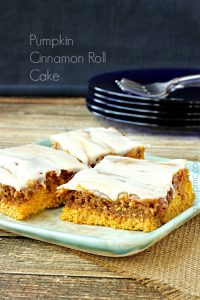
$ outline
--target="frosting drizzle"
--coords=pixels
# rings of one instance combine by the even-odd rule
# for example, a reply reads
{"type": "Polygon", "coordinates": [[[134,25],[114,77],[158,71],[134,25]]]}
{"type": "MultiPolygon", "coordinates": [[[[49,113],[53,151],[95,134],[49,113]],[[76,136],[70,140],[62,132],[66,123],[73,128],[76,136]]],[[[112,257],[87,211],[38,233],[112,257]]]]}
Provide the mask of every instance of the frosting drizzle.
{"type": "Polygon", "coordinates": [[[74,190],[87,190],[96,195],[101,195],[114,201],[118,199],[119,195],[125,193],[129,195],[136,195],[138,199],[154,199],[166,197],[167,193],[172,185],[172,179],[174,174],[180,169],[186,168],[186,160],[173,160],[167,163],[161,162],[160,163],[144,160],[139,160],[131,158],[116,156],[106,156],[103,160],[92,169],[83,170],[74,176],[72,180],[60,187],[61,189],[74,190]]]}
{"type": "Polygon", "coordinates": [[[74,171],[78,171],[86,167],[81,163],[77,159],[71,155],[66,155],[63,151],[59,151],[51,148],[35,144],[26,144],[28,145],[19,146],[0,150],[0,183],[14,187],[18,191],[22,188],[26,188],[30,181],[37,181],[44,182],[47,172],[51,171],[55,171],[59,176],[61,170],[74,171]]]}
{"type": "Polygon", "coordinates": [[[58,143],[61,149],[73,155],[82,162],[86,164],[91,164],[95,163],[98,157],[107,155],[112,153],[113,154],[123,155],[129,151],[143,145],[140,143],[132,140],[127,137],[122,135],[120,132],[113,128],[109,128],[93,127],[95,128],[80,129],[53,135],[50,138],[52,143],[58,143]]]}

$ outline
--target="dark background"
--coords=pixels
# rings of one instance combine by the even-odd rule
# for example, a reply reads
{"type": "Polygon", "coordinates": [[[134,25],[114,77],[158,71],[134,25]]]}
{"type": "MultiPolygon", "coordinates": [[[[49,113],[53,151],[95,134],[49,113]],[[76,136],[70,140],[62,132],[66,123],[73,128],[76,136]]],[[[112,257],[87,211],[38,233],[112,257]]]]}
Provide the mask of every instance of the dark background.
{"type": "Polygon", "coordinates": [[[0,14],[0,95],[82,95],[86,93],[88,79],[93,75],[103,72],[123,69],[157,67],[200,67],[200,0],[139,0],[73,0],[69,1],[61,0],[54,1],[18,0],[2,0],[0,14]],[[64,64],[57,64],[34,66],[29,61],[29,53],[35,49],[29,45],[29,36],[31,32],[41,38],[48,37],[53,38],[61,34],[74,40],[74,47],[44,47],[36,48],[44,55],[84,55],[89,51],[95,51],[99,53],[104,49],[107,53],[107,64],[91,65],[86,63],[82,65],[64,64]],[[47,83],[36,84],[29,79],[29,71],[37,66],[44,72],[48,67],[51,72],[60,73],[60,82],[51,84],[47,83]]]}

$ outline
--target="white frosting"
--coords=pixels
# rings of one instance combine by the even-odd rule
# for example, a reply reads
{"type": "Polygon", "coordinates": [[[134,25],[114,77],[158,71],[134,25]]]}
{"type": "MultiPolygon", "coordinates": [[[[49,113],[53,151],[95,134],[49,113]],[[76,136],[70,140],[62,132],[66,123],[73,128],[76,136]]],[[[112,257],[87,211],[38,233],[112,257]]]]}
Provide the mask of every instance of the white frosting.
{"type": "Polygon", "coordinates": [[[50,171],[55,171],[59,175],[61,170],[74,171],[78,171],[84,168],[84,165],[81,163],[74,157],[70,155],[66,155],[63,151],[59,151],[51,148],[34,144],[28,144],[26,145],[0,150],[0,183],[14,187],[16,190],[20,190],[22,188],[27,187],[30,181],[37,181],[44,182],[46,173],[50,171]]]}
{"type": "Polygon", "coordinates": [[[59,188],[63,189],[80,191],[85,189],[96,195],[101,195],[106,198],[115,201],[121,193],[126,193],[130,195],[136,195],[140,199],[153,199],[165,197],[172,186],[172,176],[180,169],[185,168],[186,164],[186,160],[173,160],[168,163],[160,163],[144,160],[139,160],[125,157],[115,156],[106,156],[100,163],[96,165],[94,169],[89,169],[81,171],[73,177],[73,179],[59,188]]]}
{"type": "Polygon", "coordinates": [[[123,155],[123,154],[142,145],[141,143],[131,140],[125,136],[123,136],[120,132],[113,128],[109,128],[93,127],[95,128],[90,128],[71,131],[53,135],[50,138],[52,143],[58,143],[61,149],[73,155],[81,161],[86,164],[90,164],[95,163],[96,159],[102,155],[113,154],[123,155]]]}

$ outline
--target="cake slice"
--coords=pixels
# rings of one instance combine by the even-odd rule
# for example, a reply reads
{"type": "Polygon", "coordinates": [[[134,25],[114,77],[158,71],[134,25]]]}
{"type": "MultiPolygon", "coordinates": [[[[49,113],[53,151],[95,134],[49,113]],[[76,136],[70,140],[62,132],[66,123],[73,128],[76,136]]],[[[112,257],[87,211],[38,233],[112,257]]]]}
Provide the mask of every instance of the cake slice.
{"type": "Polygon", "coordinates": [[[34,144],[29,144],[23,146],[8,148],[4,150],[0,150],[0,212],[16,219],[24,219],[31,215],[36,213],[46,208],[53,208],[58,207],[62,204],[63,200],[56,197],[56,189],[58,186],[67,182],[73,177],[76,172],[86,167],[74,157],[70,155],[66,155],[64,152],[55,150],[54,149],[34,144]]]}
{"type": "Polygon", "coordinates": [[[56,134],[50,137],[52,145],[55,149],[59,149],[71,154],[76,157],[80,161],[93,167],[96,163],[100,161],[103,157],[110,154],[115,155],[119,155],[142,159],[144,158],[144,147],[140,142],[134,141],[123,135],[120,132],[113,128],[106,128],[97,127],[93,128],[82,129],[56,134]]]}
{"type": "Polygon", "coordinates": [[[189,172],[186,168],[186,160],[173,160],[166,163],[149,161],[117,156],[107,156],[93,169],[82,170],[77,174],[66,184],[59,187],[61,202],[66,202],[62,215],[62,220],[83,224],[110,226],[114,228],[133,230],[141,230],[145,232],[151,231],[157,228],[182,212],[192,205],[194,198],[194,194],[192,190],[192,185],[189,179],[189,172]]]}

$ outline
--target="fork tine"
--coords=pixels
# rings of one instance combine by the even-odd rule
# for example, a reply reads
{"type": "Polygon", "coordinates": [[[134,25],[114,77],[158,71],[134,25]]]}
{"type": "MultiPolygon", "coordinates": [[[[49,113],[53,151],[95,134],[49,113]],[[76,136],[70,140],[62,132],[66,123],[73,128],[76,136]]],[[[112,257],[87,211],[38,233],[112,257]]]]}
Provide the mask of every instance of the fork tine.
{"type": "Polygon", "coordinates": [[[125,88],[135,91],[137,93],[141,93],[145,95],[149,92],[144,88],[142,87],[137,88],[139,87],[136,86],[127,84],[126,82],[120,84],[125,88]]]}
{"type": "Polygon", "coordinates": [[[124,92],[128,92],[139,96],[147,98],[148,97],[149,99],[149,93],[145,91],[140,89],[141,90],[137,90],[132,88],[127,87],[124,83],[123,85],[119,80],[118,82],[116,82],[121,90],[124,92]]]}
{"type": "Polygon", "coordinates": [[[143,87],[138,84],[139,83],[133,82],[136,84],[132,84],[131,81],[127,80],[124,78],[123,78],[119,81],[120,80],[115,80],[115,82],[118,86],[123,87],[125,86],[139,90],[143,91],[141,90],[144,90],[141,88],[143,87]]]}
{"type": "Polygon", "coordinates": [[[125,81],[123,82],[121,82],[121,86],[122,86],[127,89],[133,90],[135,93],[139,93],[143,95],[147,95],[148,93],[147,89],[146,88],[142,86],[138,87],[137,85],[135,86],[134,84],[132,85],[128,83],[125,81]]]}
{"type": "Polygon", "coordinates": [[[123,78],[121,79],[122,85],[124,83],[130,86],[131,87],[137,88],[143,90],[143,86],[140,84],[134,81],[129,80],[125,78],[123,78]]]}
{"type": "Polygon", "coordinates": [[[119,85],[120,89],[124,92],[129,92],[129,93],[144,97],[146,98],[148,94],[145,92],[140,91],[136,91],[132,89],[130,89],[122,85],[119,85]]]}
{"type": "Polygon", "coordinates": [[[145,89],[144,89],[140,87],[138,88],[137,86],[126,84],[128,83],[121,83],[121,85],[125,87],[133,90],[138,92],[145,93],[146,92],[145,89]]]}
{"type": "Polygon", "coordinates": [[[126,91],[126,88],[118,81],[116,81],[117,84],[122,91],[126,91]]]}
{"type": "Polygon", "coordinates": [[[115,83],[119,86],[120,85],[120,81],[119,80],[115,80],[115,83]]]}

